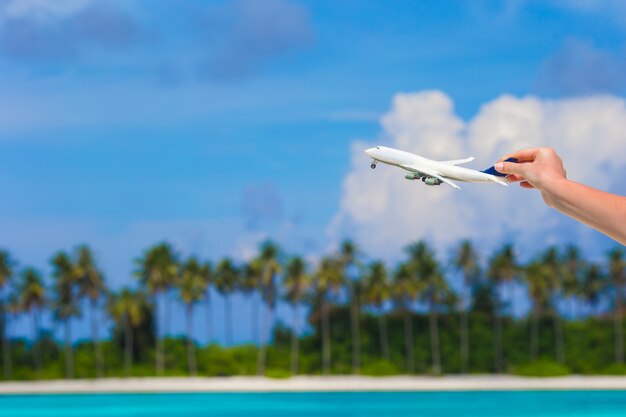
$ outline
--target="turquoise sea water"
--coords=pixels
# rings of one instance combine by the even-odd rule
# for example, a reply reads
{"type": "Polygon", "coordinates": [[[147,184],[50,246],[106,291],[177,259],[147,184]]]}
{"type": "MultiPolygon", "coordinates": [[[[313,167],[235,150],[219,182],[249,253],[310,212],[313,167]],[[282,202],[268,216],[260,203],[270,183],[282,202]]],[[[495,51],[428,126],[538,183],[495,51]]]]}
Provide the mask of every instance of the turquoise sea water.
{"type": "Polygon", "coordinates": [[[73,416],[88,417],[105,416],[196,417],[205,416],[288,417],[379,416],[493,417],[518,416],[588,416],[626,416],[626,392],[598,391],[564,392],[464,392],[410,393],[335,393],[207,394],[112,394],[78,395],[36,395],[0,396],[0,416],[15,417],[73,416]]]}

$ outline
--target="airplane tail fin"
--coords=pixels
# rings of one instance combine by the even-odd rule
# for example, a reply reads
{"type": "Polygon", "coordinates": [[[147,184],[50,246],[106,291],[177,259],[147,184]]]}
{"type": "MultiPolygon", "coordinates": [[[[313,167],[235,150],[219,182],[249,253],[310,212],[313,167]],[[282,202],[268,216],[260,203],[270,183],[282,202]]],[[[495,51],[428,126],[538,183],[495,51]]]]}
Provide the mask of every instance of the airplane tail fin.
{"type": "MultiPolygon", "coordinates": [[[[492,175],[498,177],[506,177],[507,174],[499,173],[501,172],[496,171],[494,166],[492,166],[482,171],[484,173],[492,175]]],[[[515,163],[519,160],[515,158],[509,158],[504,161],[505,162],[511,162],[515,163]]]]}

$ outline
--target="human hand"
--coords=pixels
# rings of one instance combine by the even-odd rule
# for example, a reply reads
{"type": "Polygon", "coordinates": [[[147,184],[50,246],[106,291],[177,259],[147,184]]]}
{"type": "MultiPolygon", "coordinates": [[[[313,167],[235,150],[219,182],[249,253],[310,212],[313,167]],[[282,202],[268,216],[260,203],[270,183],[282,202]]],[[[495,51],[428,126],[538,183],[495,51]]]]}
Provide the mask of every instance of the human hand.
{"type": "Polygon", "coordinates": [[[566,173],[562,161],[555,151],[551,148],[532,148],[517,151],[513,153],[503,156],[498,163],[494,166],[497,171],[502,173],[507,174],[507,179],[512,182],[520,182],[520,185],[525,188],[538,188],[544,195],[544,200],[546,197],[545,193],[549,190],[551,186],[566,179],[566,173]],[[517,163],[507,162],[502,162],[509,158],[515,158],[519,161],[517,163]]]}
{"type": "Polygon", "coordinates": [[[561,159],[552,148],[535,148],[521,150],[502,157],[494,166],[497,171],[507,175],[508,180],[514,182],[519,181],[521,186],[527,188],[537,188],[541,193],[543,199],[547,205],[601,232],[626,246],[626,197],[598,190],[576,182],[568,180],[561,159]],[[505,162],[509,158],[516,158],[519,162],[505,162]]]}

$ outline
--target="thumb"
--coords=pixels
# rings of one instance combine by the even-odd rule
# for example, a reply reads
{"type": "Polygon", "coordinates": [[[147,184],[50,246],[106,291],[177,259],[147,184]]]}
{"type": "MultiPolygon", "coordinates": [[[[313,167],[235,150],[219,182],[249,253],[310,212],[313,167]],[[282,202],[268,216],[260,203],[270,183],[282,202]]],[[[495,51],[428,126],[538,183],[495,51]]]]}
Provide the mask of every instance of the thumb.
{"type": "Polygon", "coordinates": [[[508,162],[499,162],[494,165],[495,170],[502,173],[509,175],[513,174],[517,175],[524,176],[524,172],[525,170],[523,166],[524,164],[508,162]]]}

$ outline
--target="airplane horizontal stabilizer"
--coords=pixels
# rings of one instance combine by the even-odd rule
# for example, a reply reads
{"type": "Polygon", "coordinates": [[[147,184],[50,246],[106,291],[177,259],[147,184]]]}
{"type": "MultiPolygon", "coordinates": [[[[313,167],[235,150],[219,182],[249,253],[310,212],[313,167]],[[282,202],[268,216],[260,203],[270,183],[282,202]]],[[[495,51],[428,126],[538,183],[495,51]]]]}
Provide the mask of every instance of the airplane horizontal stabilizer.
{"type": "Polygon", "coordinates": [[[494,176],[491,180],[492,181],[504,186],[508,186],[508,184],[506,180],[503,180],[494,176]]]}

